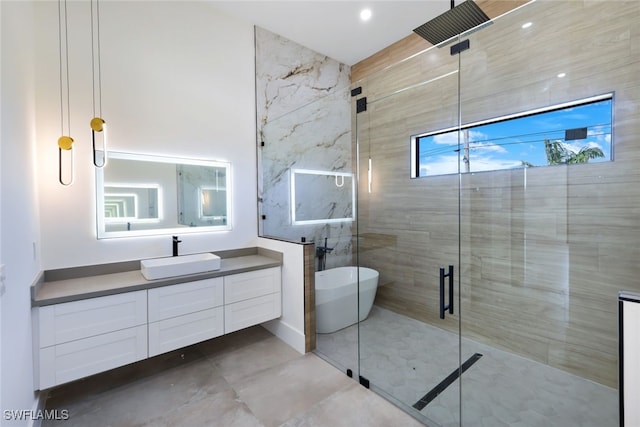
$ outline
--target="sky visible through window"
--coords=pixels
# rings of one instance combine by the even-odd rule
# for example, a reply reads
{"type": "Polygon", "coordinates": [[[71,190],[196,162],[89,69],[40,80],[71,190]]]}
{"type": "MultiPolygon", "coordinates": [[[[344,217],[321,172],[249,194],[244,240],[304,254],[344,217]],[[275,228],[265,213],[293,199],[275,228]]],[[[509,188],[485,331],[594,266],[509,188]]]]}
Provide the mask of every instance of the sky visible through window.
{"type": "Polygon", "coordinates": [[[611,160],[612,99],[608,98],[590,103],[474,126],[460,132],[460,144],[457,130],[418,137],[415,142],[418,155],[417,176],[421,177],[457,173],[460,158],[460,172],[474,172],[545,166],[551,165],[548,155],[549,143],[555,143],[554,147],[571,157],[583,150],[587,150],[591,153],[601,151],[602,157],[592,157],[585,161],[573,161],[579,163],[586,162],[593,163],[611,160]],[[565,140],[565,130],[587,128],[586,139],[565,140]],[[465,133],[468,140],[468,171],[465,164],[465,133]]]}

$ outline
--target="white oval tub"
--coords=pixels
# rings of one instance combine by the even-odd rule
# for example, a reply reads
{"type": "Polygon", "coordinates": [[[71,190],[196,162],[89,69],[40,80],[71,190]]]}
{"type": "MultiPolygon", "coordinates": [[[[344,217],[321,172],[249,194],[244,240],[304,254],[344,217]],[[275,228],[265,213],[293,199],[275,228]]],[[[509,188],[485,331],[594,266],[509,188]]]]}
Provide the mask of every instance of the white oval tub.
{"type": "Polygon", "coordinates": [[[316,332],[321,333],[331,333],[354,324],[367,318],[374,302],[378,283],[379,273],[375,270],[370,268],[354,266],[350,267],[339,267],[317,272],[315,274],[316,332]],[[359,319],[356,315],[358,304],[357,296],[358,278],[358,270],[359,268],[360,292],[359,319]]]}

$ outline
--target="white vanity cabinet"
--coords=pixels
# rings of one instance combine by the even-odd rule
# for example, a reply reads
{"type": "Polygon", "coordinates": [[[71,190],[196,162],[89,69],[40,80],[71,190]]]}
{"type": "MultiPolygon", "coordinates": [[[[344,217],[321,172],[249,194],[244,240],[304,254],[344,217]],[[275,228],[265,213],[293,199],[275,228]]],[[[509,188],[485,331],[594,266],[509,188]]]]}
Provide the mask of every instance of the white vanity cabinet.
{"type": "Polygon", "coordinates": [[[167,286],[148,290],[149,352],[150,357],[216,337],[224,334],[224,310],[223,305],[224,281],[221,277],[167,286]]]}
{"type": "Polygon", "coordinates": [[[281,267],[266,267],[261,269],[229,274],[218,277],[154,287],[138,290],[123,291],[115,294],[33,307],[33,319],[36,389],[42,390],[184,347],[267,321],[281,316],[281,267]]]}
{"type": "Polygon", "coordinates": [[[225,334],[257,324],[280,317],[282,312],[281,291],[281,268],[277,267],[226,276],[224,278],[224,287],[225,301],[224,312],[225,334]]]}
{"type": "Polygon", "coordinates": [[[36,369],[38,369],[38,389],[44,389],[147,358],[147,291],[136,291],[125,293],[39,307],[34,311],[34,320],[38,327],[35,342],[38,347],[36,369]]]}

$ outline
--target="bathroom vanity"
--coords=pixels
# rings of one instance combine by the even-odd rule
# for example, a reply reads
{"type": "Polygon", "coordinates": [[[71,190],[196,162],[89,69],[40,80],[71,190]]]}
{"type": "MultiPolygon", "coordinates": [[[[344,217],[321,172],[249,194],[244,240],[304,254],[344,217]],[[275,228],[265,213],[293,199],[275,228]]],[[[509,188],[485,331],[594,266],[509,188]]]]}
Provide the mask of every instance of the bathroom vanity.
{"type": "Polygon", "coordinates": [[[116,266],[96,266],[45,273],[42,280],[32,288],[32,308],[34,343],[35,388],[42,390],[216,337],[280,317],[282,312],[281,291],[282,254],[259,248],[221,253],[221,270],[155,280],[146,280],[138,269],[130,269],[137,263],[120,263],[116,266]],[[90,271],[98,271],[93,275],[85,274],[90,271]]]}

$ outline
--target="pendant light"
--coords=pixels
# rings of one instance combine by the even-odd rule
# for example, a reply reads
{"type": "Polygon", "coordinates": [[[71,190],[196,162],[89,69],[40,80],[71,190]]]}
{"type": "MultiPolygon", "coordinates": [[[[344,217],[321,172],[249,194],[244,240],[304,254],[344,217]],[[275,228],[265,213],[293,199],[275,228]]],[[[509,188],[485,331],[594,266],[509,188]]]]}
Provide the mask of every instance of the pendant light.
{"type": "Polygon", "coordinates": [[[66,0],[58,0],[59,36],[59,52],[60,74],[60,106],[61,132],[62,136],[58,139],[59,157],[59,183],[65,186],[70,186],[74,180],[74,159],[73,146],[74,140],[70,136],[70,108],[69,69],[68,46],[67,4],[66,0]],[[70,171],[68,180],[63,179],[63,152],[69,152],[69,157],[70,171]],[[65,136],[65,88],[66,90],[66,115],[67,129],[68,133],[65,136]],[[63,25],[62,23],[63,9],[64,4],[64,38],[63,35],[63,25]],[[64,52],[64,62],[65,64],[63,68],[63,50],[64,52]]]}
{"type": "Polygon", "coordinates": [[[93,160],[94,166],[101,168],[105,166],[107,161],[107,138],[106,123],[102,116],[101,76],[100,33],[100,21],[99,0],[95,0],[95,14],[94,11],[94,0],[91,0],[91,39],[92,45],[91,49],[92,63],[92,88],[93,114],[94,118],[90,120],[90,125],[92,137],[92,144],[93,160]],[[96,139],[101,139],[102,150],[96,150],[96,139]],[[101,159],[97,154],[100,151],[102,155],[101,159]],[[95,22],[95,32],[94,29],[94,20],[95,22]]]}

